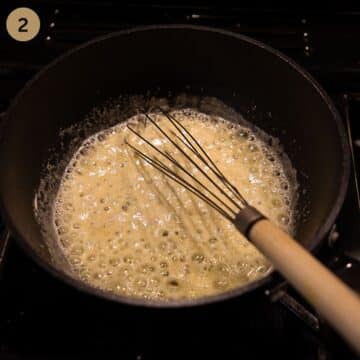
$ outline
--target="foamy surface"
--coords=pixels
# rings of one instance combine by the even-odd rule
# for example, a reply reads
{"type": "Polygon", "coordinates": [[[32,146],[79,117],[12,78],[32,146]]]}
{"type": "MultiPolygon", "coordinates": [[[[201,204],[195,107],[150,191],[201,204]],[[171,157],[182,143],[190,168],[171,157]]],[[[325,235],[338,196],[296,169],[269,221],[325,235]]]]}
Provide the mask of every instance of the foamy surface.
{"type": "MultiPolygon", "coordinates": [[[[220,293],[243,285],[265,275],[272,265],[225,219],[201,200],[136,156],[125,142],[127,140],[138,148],[150,155],[156,155],[153,150],[129,131],[124,122],[87,139],[74,155],[66,170],[55,202],[53,219],[62,251],[78,275],[89,284],[122,295],[152,299],[165,300],[200,297],[220,293]]],[[[288,175],[292,170],[288,161],[283,161],[276,140],[270,145],[260,136],[248,128],[217,117],[213,117],[190,109],[171,112],[183,124],[199,142],[224,174],[240,191],[247,201],[288,232],[292,234],[295,220],[296,184],[288,175]]],[[[159,149],[168,150],[177,159],[180,155],[150,122],[144,123],[144,116],[138,115],[127,121],[159,149]]],[[[160,126],[169,127],[169,121],[161,114],[149,114],[160,126]]],[[[186,168],[196,176],[201,176],[190,161],[184,161],[186,168]]]]}

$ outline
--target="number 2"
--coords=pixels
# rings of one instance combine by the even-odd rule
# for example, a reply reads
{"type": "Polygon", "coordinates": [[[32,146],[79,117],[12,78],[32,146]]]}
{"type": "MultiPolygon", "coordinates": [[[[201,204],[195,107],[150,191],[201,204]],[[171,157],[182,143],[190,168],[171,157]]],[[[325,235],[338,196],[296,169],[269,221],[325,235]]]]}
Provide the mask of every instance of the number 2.
{"type": "Polygon", "coordinates": [[[18,21],[20,24],[19,28],[18,29],[19,32],[28,32],[28,28],[27,30],[26,25],[28,24],[28,20],[26,18],[22,17],[23,18],[18,19],[18,21]]]}

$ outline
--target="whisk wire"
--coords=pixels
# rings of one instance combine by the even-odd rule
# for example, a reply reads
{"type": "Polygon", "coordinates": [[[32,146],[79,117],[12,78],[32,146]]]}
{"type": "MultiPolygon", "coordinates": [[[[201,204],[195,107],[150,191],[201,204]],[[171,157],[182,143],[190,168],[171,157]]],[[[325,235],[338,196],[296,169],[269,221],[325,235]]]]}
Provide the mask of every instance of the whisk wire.
{"type": "MultiPolygon", "coordinates": [[[[243,208],[217,184],[193,159],[157,124],[146,112],[145,114],[146,118],[161,132],[161,134],[167,138],[186,158],[188,160],[211,182],[221,194],[227,198],[239,211],[243,208]]],[[[224,176],[220,176],[204,161],[205,165],[218,177],[223,185],[223,180],[224,176]]],[[[197,158],[201,155],[196,151],[193,151],[197,158]]],[[[167,113],[163,112],[166,118],[171,121],[167,113]]],[[[182,136],[186,138],[183,133],[176,127],[182,136]]],[[[181,126],[185,131],[185,132],[189,134],[185,127],[181,126]]],[[[185,142],[180,139],[181,143],[186,144],[185,142]]],[[[192,137],[197,143],[199,147],[201,147],[196,140],[192,137]]],[[[185,140],[189,143],[188,139],[185,140]]],[[[206,151],[201,148],[204,152],[206,151]]],[[[208,191],[210,190],[205,187],[208,191]]]]}
{"type": "Polygon", "coordinates": [[[128,123],[127,128],[140,139],[173,165],[191,179],[196,184],[193,184],[156,157],[152,157],[146,154],[125,140],[125,142],[140,158],[154,167],[168,177],[179,184],[205,202],[227,219],[234,222],[239,211],[248,205],[246,201],[239,192],[228,180],[216,165],[201,145],[194,137],[177,119],[160,108],[159,110],[172,125],[177,133],[170,130],[170,134],[172,135],[193,154],[216,177],[216,181],[181,147],[179,143],[172,138],[148,113],[143,114],[167,140],[217,189],[231,204],[228,204],[204,184],[166,150],[162,151],[132,127],[128,123]],[[220,180],[222,187],[216,182],[220,180]],[[236,211],[229,205],[235,206],[236,211]],[[202,188],[206,193],[202,192],[202,188]],[[235,197],[238,201],[234,200],[235,197]]]}
{"type": "MultiPolygon", "coordinates": [[[[237,213],[212,191],[205,186],[204,184],[195,177],[185,168],[167,152],[162,151],[155,146],[148,140],[145,138],[138,132],[128,125],[127,128],[157,152],[167,159],[177,167],[180,169],[206,191],[223,205],[229,211],[234,215],[237,213]]],[[[139,155],[146,161],[152,160],[151,164],[154,166],[155,163],[168,173],[170,173],[182,181],[186,182],[189,187],[196,189],[191,183],[182,178],[167,166],[159,161],[155,161],[132,145],[126,141],[127,145],[129,145],[139,155]]],[[[197,190],[202,196],[206,196],[199,191],[197,190]]],[[[213,201],[210,198],[209,201],[213,201]]]]}
{"type": "Polygon", "coordinates": [[[232,193],[235,196],[246,205],[248,204],[236,187],[232,185],[220,170],[203,148],[193,135],[174,117],[160,108],[159,109],[176,128],[186,141],[186,142],[182,141],[178,135],[175,136],[194,153],[212,172],[224,182],[224,184],[232,193]],[[190,141],[186,137],[183,132],[187,134],[195,144],[196,146],[209,162],[213,166],[209,166],[209,165],[204,158],[196,149],[190,141]]]}
{"type": "MultiPolygon", "coordinates": [[[[184,179],[178,176],[178,174],[162,163],[155,158],[152,158],[138,150],[138,149],[126,141],[126,143],[138,156],[158,170],[183,187],[201,199],[227,219],[234,222],[234,217],[229,214],[222,208],[217,204],[205,195],[190,183],[184,179]]],[[[232,212],[233,216],[236,213],[232,212]]]]}

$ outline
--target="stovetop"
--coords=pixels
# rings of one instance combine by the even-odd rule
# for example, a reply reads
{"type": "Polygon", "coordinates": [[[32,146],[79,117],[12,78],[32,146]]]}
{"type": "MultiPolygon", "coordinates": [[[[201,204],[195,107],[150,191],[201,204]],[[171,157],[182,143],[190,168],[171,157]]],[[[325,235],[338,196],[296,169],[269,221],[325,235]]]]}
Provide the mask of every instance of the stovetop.
{"type": "MultiPolygon", "coordinates": [[[[283,281],[278,281],[276,286],[219,305],[174,312],[161,312],[138,308],[125,307],[87,296],[55,280],[36,265],[22,252],[11,237],[0,241],[0,359],[56,359],[109,358],[133,359],[232,358],[260,359],[266,356],[288,359],[355,359],[356,357],[346,345],[322,320],[310,306],[283,281]]],[[[186,2],[168,4],[139,1],[135,3],[104,1],[19,1],[13,0],[0,3],[0,21],[3,25],[8,14],[17,7],[26,6],[36,11],[41,18],[41,31],[35,39],[27,43],[19,43],[10,38],[4,26],[0,26],[0,114],[5,112],[11,100],[28,79],[54,58],[77,45],[94,37],[114,31],[140,25],[162,23],[181,23],[213,26],[248,35],[281,50],[307,69],[324,87],[333,99],[343,117],[353,150],[353,171],[346,201],[333,229],[317,255],[351,286],[360,291],[360,212],[360,203],[357,179],[360,155],[360,42],[360,12],[349,9],[315,11],[303,7],[260,9],[230,6],[223,1],[214,6],[205,1],[197,1],[197,7],[186,2]]]]}

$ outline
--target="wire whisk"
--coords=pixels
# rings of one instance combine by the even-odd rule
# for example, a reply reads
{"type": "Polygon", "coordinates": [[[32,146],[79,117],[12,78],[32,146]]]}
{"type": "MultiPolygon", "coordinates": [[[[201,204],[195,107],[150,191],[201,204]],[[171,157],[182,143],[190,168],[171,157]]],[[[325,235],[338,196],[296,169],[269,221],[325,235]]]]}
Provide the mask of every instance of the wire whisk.
{"type": "Polygon", "coordinates": [[[175,117],[161,109],[159,109],[171,126],[171,130],[167,132],[147,113],[144,114],[145,117],[178,152],[212,185],[212,189],[207,186],[202,182],[187,169],[184,164],[175,158],[169,151],[160,149],[147,139],[138,131],[128,124],[127,128],[158,154],[162,159],[166,160],[176,168],[174,170],[157,156],[149,156],[127,141],[126,142],[139,157],[179,184],[205,202],[228,220],[235,222],[237,214],[249,204],[238,190],[224,175],[197,140],[193,136],[175,117]],[[216,190],[220,192],[221,196],[215,193],[216,190]]]}
{"type": "Polygon", "coordinates": [[[163,110],[158,110],[168,121],[170,128],[167,132],[150,114],[144,113],[145,119],[150,122],[172,147],[172,151],[158,147],[128,123],[127,128],[153,150],[154,155],[150,156],[126,140],[126,144],[134,151],[137,156],[198,197],[227,219],[232,222],[239,231],[250,240],[297,289],[343,336],[360,354],[360,301],[358,295],[340,280],[289,235],[263,216],[258,210],[249,205],[238,189],[228,180],[195,138],[175,117],[163,110]],[[187,164],[193,166],[196,172],[189,170],[187,164]],[[176,158],[178,153],[182,160],[176,158]]]}

